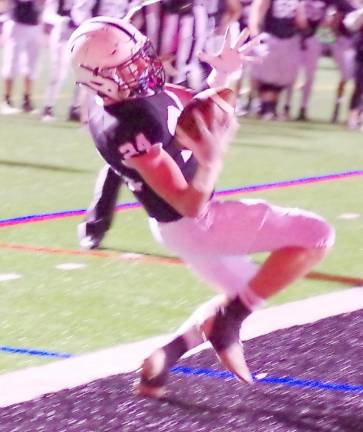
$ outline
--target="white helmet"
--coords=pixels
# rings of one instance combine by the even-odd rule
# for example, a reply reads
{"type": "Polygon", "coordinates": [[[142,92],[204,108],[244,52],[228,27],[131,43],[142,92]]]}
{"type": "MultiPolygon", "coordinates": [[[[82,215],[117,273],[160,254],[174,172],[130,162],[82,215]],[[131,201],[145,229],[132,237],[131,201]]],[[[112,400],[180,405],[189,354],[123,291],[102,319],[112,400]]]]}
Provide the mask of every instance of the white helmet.
{"type": "Polygon", "coordinates": [[[73,67],[75,71],[77,83],[83,84],[93,89],[102,96],[106,96],[117,101],[130,97],[152,94],[160,90],[165,81],[164,69],[149,40],[131,24],[125,20],[107,17],[96,17],[86,21],[77,28],[70,37],[68,44],[68,50],[73,67]]]}

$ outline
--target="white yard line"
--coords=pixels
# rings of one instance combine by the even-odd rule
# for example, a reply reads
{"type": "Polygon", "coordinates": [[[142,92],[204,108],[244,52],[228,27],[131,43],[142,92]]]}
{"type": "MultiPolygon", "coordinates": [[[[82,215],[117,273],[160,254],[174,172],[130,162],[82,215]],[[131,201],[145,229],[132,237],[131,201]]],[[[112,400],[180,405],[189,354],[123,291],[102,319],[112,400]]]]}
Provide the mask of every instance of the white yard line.
{"type": "MultiPolygon", "coordinates": [[[[138,368],[142,359],[147,353],[164,340],[168,336],[161,336],[143,341],[126,344],[96,352],[82,355],[68,359],[54,362],[38,367],[33,367],[0,375],[0,407],[5,407],[17,403],[33,399],[48,393],[55,392],[68,388],[72,388],[102,378],[116,374],[130,372],[138,368]]],[[[244,341],[281,329],[314,322],[324,318],[363,309],[363,288],[359,287],[319,296],[257,311],[248,318],[244,324],[241,336],[244,341]]],[[[204,344],[203,349],[207,348],[209,344],[204,344]]]]}
{"type": "Polygon", "coordinates": [[[14,280],[18,279],[22,277],[22,275],[17,273],[2,273],[4,274],[0,274],[0,282],[2,282],[14,280]]]}

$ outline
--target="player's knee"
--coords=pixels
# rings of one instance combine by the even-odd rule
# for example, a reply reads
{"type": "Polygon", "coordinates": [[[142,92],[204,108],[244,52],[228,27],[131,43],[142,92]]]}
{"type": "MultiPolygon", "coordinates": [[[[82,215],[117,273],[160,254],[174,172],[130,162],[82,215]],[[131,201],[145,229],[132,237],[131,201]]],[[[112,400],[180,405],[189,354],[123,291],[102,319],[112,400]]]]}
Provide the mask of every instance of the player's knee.
{"type": "Polygon", "coordinates": [[[311,231],[313,235],[313,242],[312,247],[316,249],[329,249],[334,245],[335,241],[335,230],[328,222],[321,218],[314,218],[311,225],[311,231]]]}

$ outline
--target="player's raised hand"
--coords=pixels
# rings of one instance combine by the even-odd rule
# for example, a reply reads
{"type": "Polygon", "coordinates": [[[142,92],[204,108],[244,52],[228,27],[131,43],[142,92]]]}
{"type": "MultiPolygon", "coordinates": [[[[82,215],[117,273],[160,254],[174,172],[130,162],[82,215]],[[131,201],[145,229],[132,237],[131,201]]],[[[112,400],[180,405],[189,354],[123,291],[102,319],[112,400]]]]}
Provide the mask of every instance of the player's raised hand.
{"type": "Polygon", "coordinates": [[[209,64],[218,72],[225,74],[231,74],[241,69],[244,64],[257,62],[260,60],[251,53],[254,47],[260,43],[260,34],[247,42],[250,35],[248,28],[245,28],[240,34],[236,42],[232,43],[232,39],[230,27],[228,27],[225,33],[223,44],[219,52],[215,54],[211,54],[204,52],[199,53],[200,60],[209,64]]]}

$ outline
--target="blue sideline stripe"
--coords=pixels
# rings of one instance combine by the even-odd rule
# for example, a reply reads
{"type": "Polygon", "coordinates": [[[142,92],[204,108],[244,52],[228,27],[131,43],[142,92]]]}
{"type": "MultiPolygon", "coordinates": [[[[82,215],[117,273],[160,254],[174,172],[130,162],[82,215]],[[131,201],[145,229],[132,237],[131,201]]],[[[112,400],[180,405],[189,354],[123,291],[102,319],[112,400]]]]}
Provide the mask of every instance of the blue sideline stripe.
{"type": "MultiPolygon", "coordinates": [[[[258,374],[253,374],[254,381],[258,382],[284,385],[292,387],[303,387],[328,390],[348,392],[363,393],[363,386],[353,385],[341,383],[329,383],[316,380],[306,380],[289,377],[269,377],[257,378],[258,374]]],[[[198,369],[186,367],[173,367],[170,372],[188,375],[205,376],[214,378],[231,379],[236,379],[235,375],[227,371],[216,371],[208,369],[198,369]]]]}
{"type": "Polygon", "coordinates": [[[69,358],[74,356],[72,355],[67,353],[63,353],[33,349],[22,348],[7,346],[0,346],[0,351],[3,352],[14,354],[28,355],[33,356],[49,357],[58,358],[69,358]]]}
{"type": "MultiPolygon", "coordinates": [[[[269,376],[258,378],[258,374],[253,374],[253,381],[271,384],[284,385],[291,387],[301,387],[346,392],[363,393],[363,386],[352,385],[343,383],[329,383],[316,380],[305,380],[292,377],[277,377],[269,376]]],[[[213,378],[219,378],[229,380],[236,379],[235,375],[228,371],[219,371],[207,369],[202,369],[186,367],[173,367],[170,371],[175,374],[179,374],[199,376],[205,376],[213,378]]],[[[0,351],[12,354],[17,354],[35,356],[57,358],[68,358],[75,357],[71,354],[67,353],[63,353],[33,349],[21,348],[6,346],[0,346],[0,351]]]]}
{"type": "MultiPolygon", "coordinates": [[[[216,192],[216,196],[221,196],[244,193],[253,192],[260,190],[271,189],[277,187],[286,187],[324,181],[346,178],[363,175],[363,170],[352,170],[350,171],[338,172],[327,174],[297,178],[293,179],[280,181],[247,185],[241,187],[222,190],[216,192]]],[[[86,211],[86,209],[83,208],[77,209],[55,212],[34,214],[4,219],[0,219],[0,226],[12,223],[27,223],[35,220],[50,219],[83,215],[86,211]]],[[[122,210],[141,207],[139,203],[135,201],[118,204],[115,209],[122,210]]]]}

